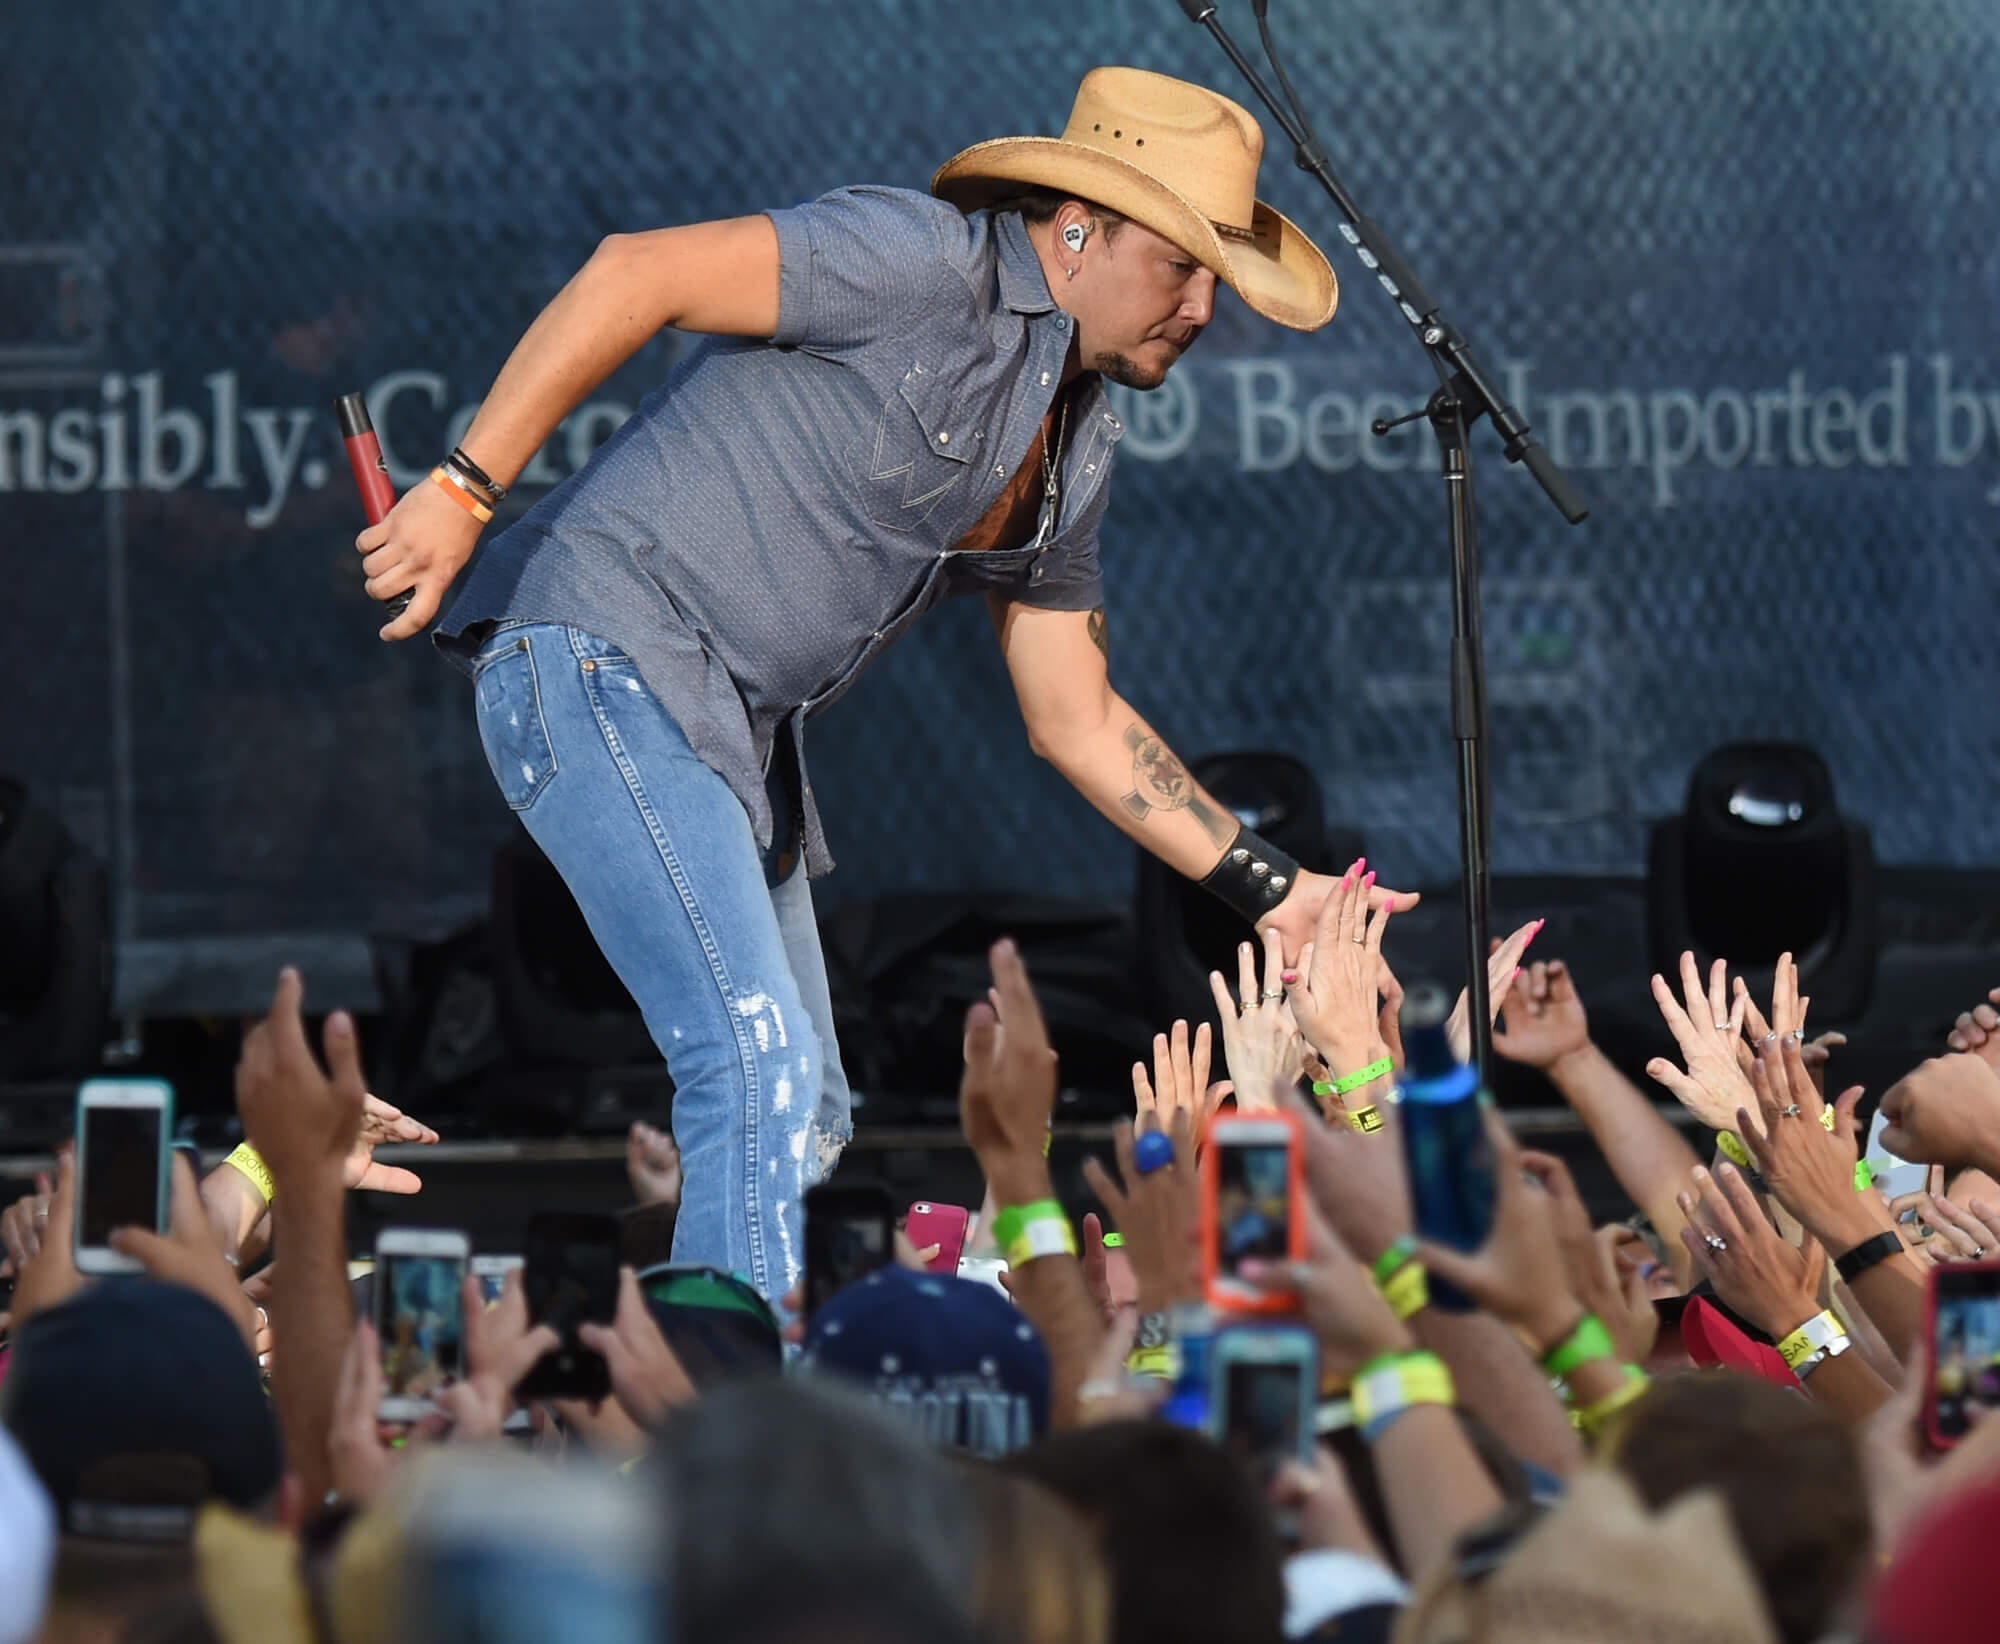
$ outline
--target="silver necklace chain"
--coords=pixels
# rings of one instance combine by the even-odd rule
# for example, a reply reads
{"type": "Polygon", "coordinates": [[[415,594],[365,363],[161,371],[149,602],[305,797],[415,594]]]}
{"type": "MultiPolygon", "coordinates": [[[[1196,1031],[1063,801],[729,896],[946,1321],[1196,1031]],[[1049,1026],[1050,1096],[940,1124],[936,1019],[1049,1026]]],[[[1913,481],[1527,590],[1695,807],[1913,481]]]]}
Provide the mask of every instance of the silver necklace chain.
{"type": "Polygon", "coordinates": [[[1038,545],[1053,532],[1060,500],[1060,465],[1066,438],[1070,401],[1069,390],[1063,389],[1063,402],[1053,446],[1045,437],[1042,453],[1045,510],[1042,530],[1038,535],[1038,545]]]}

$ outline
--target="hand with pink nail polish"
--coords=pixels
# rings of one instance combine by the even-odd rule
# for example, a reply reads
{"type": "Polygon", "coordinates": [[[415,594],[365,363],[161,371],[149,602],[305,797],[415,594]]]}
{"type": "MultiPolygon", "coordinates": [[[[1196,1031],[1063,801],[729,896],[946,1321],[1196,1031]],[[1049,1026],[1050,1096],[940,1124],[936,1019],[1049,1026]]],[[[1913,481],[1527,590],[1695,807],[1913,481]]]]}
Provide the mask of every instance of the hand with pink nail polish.
{"type": "MultiPolygon", "coordinates": [[[[1547,921],[1535,920],[1521,926],[1504,939],[1492,942],[1488,963],[1490,1017],[1497,1018],[1509,994],[1527,949],[1547,921]]],[[[1447,1024],[1448,1035],[1455,1054],[1462,1061],[1470,1060],[1472,1053],[1469,990],[1462,990],[1447,1024]]]]}
{"type": "Polygon", "coordinates": [[[1374,874],[1361,872],[1359,862],[1333,888],[1322,907],[1312,940],[1303,950],[1288,990],[1292,1013],[1307,1042],[1319,1053],[1336,1079],[1363,1069],[1387,1054],[1378,1029],[1378,985],[1382,936],[1393,911],[1387,902],[1371,908],[1374,874]]]}

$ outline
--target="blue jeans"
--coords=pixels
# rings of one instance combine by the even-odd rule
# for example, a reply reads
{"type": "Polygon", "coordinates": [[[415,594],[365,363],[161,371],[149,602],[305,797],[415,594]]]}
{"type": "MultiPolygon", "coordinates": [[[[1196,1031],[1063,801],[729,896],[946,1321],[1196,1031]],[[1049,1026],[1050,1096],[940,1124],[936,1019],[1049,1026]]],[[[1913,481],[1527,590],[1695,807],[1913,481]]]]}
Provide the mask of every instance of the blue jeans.
{"type": "Polygon", "coordinates": [[[684,1190],[674,1236],[674,1260],[707,1263],[743,1275],[768,1296],[779,1297],[800,1279],[803,1261],[802,1193],[826,1177],[851,1134],[850,1095],[835,1044],[825,969],[802,862],[774,884],[785,819],[772,853],[760,853],[744,807],[721,776],[704,763],[625,654],[605,641],[566,626],[524,622],[495,629],[475,661],[477,716],[483,747],[502,793],[569,887],[601,949],[636,1001],[676,1083],[672,1128],[683,1158],[684,1190]]]}

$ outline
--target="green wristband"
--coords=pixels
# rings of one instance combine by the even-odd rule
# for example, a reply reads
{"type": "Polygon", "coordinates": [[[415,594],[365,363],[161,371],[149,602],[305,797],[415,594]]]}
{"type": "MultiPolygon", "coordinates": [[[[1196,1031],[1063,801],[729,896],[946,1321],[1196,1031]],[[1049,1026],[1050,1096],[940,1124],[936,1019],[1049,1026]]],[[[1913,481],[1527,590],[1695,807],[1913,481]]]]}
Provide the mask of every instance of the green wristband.
{"type": "Polygon", "coordinates": [[[1855,1191],[1860,1192],[1867,1191],[1874,1183],[1872,1167],[1866,1159],[1860,1159],[1856,1162],[1853,1179],[1855,1191]]]}
{"type": "Polygon", "coordinates": [[[1414,1235],[1403,1235],[1396,1239],[1375,1262],[1371,1273],[1378,1287],[1385,1285],[1394,1274],[1418,1256],[1418,1244],[1414,1235]]]}
{"type": "Polygon", "coordinates": [[[1067,1219],[1060,1203],[1052,1199],[1013,1207],[1002,1208],[995,1215],[992,1226],[992,1239],[1003,1251],[1014,1242],[1028,1222],[1043,1219],[1067,1219]]]}
{"type": "Polygon", "coordinates": [[[1312,1091],[1315,1096],[1324,1098],[1336,1094],[1335,1084],[1321,1080],[1313,1080],[1311,1086],[1312,1091]]]}
{"type": "Polygon", "coordinates": [[[1334,1082],[1333,1093],[1342,1096],[1393,1071],[1394,1067],[1393,1057],[1387,1055],[1359,1070],[1341,1077],[1334,1082]]]}
{"type": "Polygon", "coordinates": [[[1616,1357],[1617,1350],[1606,1327],[1596,1313],[1587,1313],[1567,1339],[1549,1351],[1542,1361],[1543,1368],[1552,1376],[1565,1377],[1582,1365],[1597,1359],[1616,1357]]]}

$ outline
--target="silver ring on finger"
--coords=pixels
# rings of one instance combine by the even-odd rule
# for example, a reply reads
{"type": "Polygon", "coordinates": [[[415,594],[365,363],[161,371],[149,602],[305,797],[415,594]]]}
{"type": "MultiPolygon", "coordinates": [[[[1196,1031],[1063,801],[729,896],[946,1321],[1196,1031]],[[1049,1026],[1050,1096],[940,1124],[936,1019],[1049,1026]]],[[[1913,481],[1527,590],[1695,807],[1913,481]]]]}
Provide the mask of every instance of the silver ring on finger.
{"type": "Polygon", "coordinates": [[[1351,938],[1355,945],[1366,945],[1366,937],[1358,935],[1351,938]]]}
{"type": "Polygon", "coordinates": [[[1258,1000],[1253,996],[1240,999],[1240,1009],[1246,1013],[1257,1008],[1258,1000]]]}
{"type": "Polygon", "coordinates": [[[49,1207],[44,1205],[36,1207],[34,1214],[34,1220],[38,1223],[46,1223],[49,1218],[49,1207]]]}
{"type": "Polygon", "coordinates": [[[1797,1103],[1786,1105],[1782,1110],[1782,1116],[1789,1118],[1796,1118],[1801,1116],[1801,1108],[1797,1103]]]}
{"type": "Polygon", "coordinates": [[[1715,1020],[1714,1026],[1717,1031],[1727,1031],[1731,1025],[1727,1019],[1715,1020]]]}
{"type": "Polygon", "coordinates": [[[1703,1236],[1705,1244],[1714,1252],[1726,1252],[1728,1248],[1728,1242],[1722,1237],[1713,1233],[1705,1233],[1703,1236]]]}
{"type": "Polygon", "coordinates": [[[1262,1000],[1267,1001],[1275,1001],[1283,999],[1285,995],[1283,989],[1267,989],[1262,992],[1262,1000]]]}
{"type": "Polygon", "coordinates": [[[1773,1031],[1765,1034],[1760,1041],[1760,1045],[1770,1045],[1775,1043],[1780,1036],[1777,1032],[1773,1031]]]}

